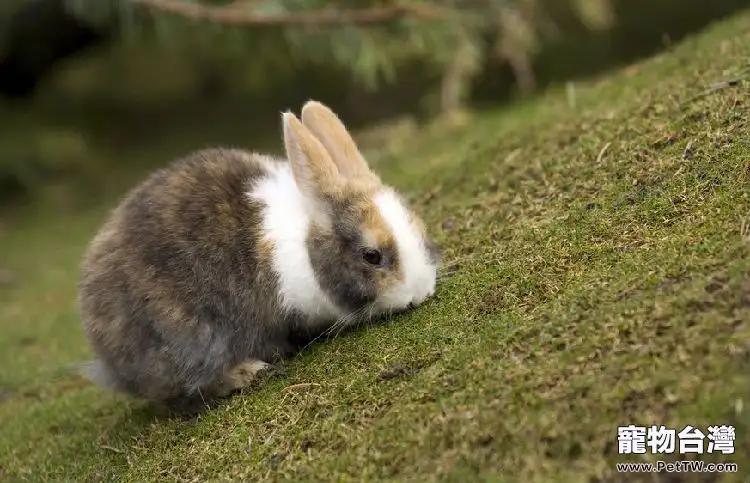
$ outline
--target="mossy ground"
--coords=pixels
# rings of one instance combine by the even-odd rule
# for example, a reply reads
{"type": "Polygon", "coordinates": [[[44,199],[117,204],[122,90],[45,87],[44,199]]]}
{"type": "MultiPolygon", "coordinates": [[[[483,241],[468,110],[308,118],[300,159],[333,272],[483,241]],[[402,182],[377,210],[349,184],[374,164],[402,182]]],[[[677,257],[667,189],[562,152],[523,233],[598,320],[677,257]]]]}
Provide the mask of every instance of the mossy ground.
{"type": "MultiPolygon", "coordinates": [[[[0,264],[15,274],[15,282],[0,293],[0,479],[4,481],[204,481],[208,480],[369,481],[746,481],[750,473],[750,207],[750,146],[747,80],[700,95],[712,84],[746,73],[750,56],[750,13],[719,24],[652,59],[570,89],[552,90],[538,99],[500,112],[480,113],[464,127],[433,127],[376,164],[386,180],[408,192],[442,248],[446,263],[436,298],[422,307],[379,326],[364,327],[312,347],[256,387],[195,420],[160,419],[140,402],[109,394],[65,374],[65,365],[89,357],[75,308],[75,283],[81,251],[114,201],[86,212],[65,216],[16,217],[6,222],[0,264]],[[617,474],[617,426],[631,424],[675,427],[732,424],[737,432],[735,455],[703,455],[702,460],[738,462],[738,474],[617,474]]],[[[682,459],[675,455],[640,459],[682,459]]]]}

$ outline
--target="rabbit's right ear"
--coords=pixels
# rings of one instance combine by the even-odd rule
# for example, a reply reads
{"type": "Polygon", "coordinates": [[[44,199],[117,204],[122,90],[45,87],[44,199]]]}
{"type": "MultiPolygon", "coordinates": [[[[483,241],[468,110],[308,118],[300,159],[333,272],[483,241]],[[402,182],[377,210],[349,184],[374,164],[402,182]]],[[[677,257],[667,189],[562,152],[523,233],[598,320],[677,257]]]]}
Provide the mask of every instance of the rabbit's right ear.
{"type": "Polygon", "coordinates": [[[319,199],[321,193],[337,189],[342,182],[342,178],[330,155],[317,138],[289,111],[282,115],[285,148],[296,183],[303,195],[311,199],[319,199]]]}
{"type": "Polygon", "coordinates": [[[368,164],[358,148],[353,138],[337,115],[325,105],[317,101],[310,100],[306,102],[302,109],[301,116],[302,123],[317,137],[328,151],[343,177],[350,179],[365,179],[376,183],[380,182],[379,178],[369,169],[368,164]]]}

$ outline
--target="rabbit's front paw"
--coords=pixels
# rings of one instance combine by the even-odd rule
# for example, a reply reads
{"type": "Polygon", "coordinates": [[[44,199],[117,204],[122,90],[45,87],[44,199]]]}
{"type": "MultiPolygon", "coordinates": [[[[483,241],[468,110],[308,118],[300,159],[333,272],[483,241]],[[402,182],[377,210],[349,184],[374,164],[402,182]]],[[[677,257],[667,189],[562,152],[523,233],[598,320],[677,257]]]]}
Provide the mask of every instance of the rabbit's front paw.
{"type": "Polygon", "coordinates": [[[249,359],[235,366],[224,376],[219,392],[221,397],[248,386],[256,377],[258,373],[270,367],[269,363],[255,359],[249,359]]]}

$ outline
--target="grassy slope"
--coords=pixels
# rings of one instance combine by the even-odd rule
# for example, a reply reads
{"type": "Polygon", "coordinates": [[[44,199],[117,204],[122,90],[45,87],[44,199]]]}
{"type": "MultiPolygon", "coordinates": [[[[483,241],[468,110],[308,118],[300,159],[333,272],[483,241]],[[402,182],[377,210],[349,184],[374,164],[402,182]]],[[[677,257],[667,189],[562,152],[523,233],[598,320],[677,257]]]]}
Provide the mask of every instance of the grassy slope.
{"type": "Polygon", "coordinates": [[[20,224],[6,236],[0,262],[29,283],[4,294],[0,308],[0,480],[55,480],[246,479],[339,481],[389,479],[423,481],[434,477],[454,481],[619,481],[613,471],[617,456],[616,427],[630,423],[667,426],[735,424],[737,454],[718,460],[739,462],[741,474],[723,475],[724,481],[739,481],[750,473],[750,427],[747,414],[750,391],[750,246],[748,186],[750,151],[747,120],[747,84],[687,102],[708,85],[743,70],[750,55],[750,13],[726,22],[658,57],[577,89],[577,108],[570,107],[563,92],[551,92],[534,103],[500,113],[487,113],[457,132],[428,131],[406,151],[379,163],[386,179],[416,194],[415,201],[445,252],[452,273],[441,281],[437,298],[411,314],[316,345],[262,385],[195,421],[158,420],[142,404],[113,396],[63,375],[60,365],[87,357],[74,306],[77,259],[104,212],[20,224]]]}

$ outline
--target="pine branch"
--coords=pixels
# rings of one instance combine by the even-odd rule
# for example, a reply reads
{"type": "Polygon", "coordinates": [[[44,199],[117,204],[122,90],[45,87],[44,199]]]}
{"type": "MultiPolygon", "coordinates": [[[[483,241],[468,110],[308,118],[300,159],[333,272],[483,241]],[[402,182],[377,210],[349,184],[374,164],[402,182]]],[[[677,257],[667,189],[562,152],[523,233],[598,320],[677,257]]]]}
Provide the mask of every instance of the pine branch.
{"type": "Polygon", "coordinates": [[[164,12],[196,20],[210,21],[228,25],[266,27],[293,26],[308,26],[327,27],[352,24],[361,25],[383,23],[406,17],[411,17],[426,20],[436,20],[444,17],[446,12],[441,8],[424,5],[397,5],[351,10],[324,10],[300,13],[294,13],[275,15],[261,15],[252,13],[240,6],[242,2],[219,7],[206,5],[195,2],[186,2],[178,0],[130,0],[135,5],[153,11],[164,12]]]}

